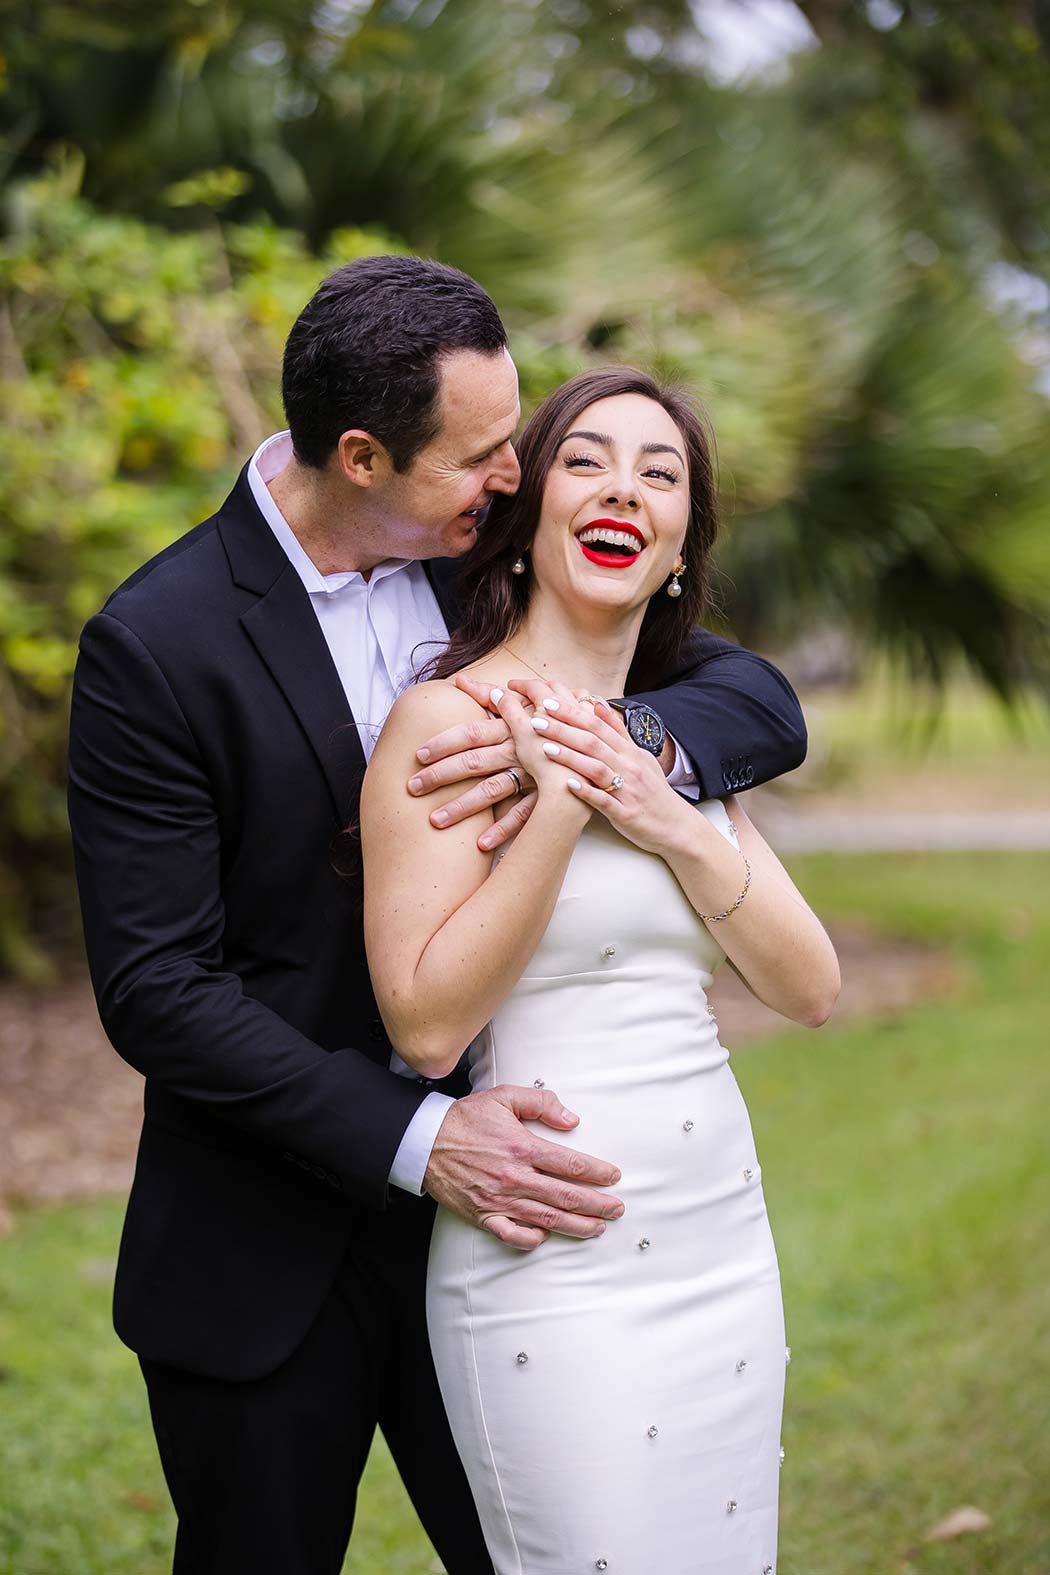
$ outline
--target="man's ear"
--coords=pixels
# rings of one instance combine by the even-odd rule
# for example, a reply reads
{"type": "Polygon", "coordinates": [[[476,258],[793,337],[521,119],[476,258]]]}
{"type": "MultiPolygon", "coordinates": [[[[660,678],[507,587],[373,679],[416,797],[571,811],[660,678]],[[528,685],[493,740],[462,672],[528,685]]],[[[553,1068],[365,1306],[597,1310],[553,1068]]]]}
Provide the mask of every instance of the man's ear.
{"type": "Polygon", "coordinates": [[[338,462],[345,477],[357,486],[370,487],[385,476],[393,468],[389,453],[381,443],[364,430],[353,429],[341,434],[337,447],[338,462]]]}

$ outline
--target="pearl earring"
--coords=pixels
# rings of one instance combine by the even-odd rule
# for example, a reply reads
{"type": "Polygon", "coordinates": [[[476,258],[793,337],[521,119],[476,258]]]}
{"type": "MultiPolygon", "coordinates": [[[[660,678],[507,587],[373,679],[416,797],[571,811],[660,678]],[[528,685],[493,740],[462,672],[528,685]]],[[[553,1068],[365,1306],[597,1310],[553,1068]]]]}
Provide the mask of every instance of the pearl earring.
{"type": "Polygon", "coordinates": [[[680,560],[672,572],[672,578],[667,587],[667,594],[674,599],[682,595],[682,588],[679,582],[681,576],[684,572],[686,567],[684,562],[680,560]]]}
{"type": "Polygon", "coordinates": [[[526,564],[520,555],[512,565],[511,572],[516,575],[524,574],[526,569],[526,564]]]}

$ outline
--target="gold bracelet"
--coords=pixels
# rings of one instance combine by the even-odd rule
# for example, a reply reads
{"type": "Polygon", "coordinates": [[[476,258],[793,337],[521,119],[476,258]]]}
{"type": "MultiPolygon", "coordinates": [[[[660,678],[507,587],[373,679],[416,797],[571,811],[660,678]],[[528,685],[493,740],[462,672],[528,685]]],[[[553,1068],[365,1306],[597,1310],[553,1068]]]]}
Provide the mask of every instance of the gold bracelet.
{"type": "MultiPolygon", "coordinates": [[[[744,863],[746,875],[743,889],[734,903],[722,912],[710,915],[699,913],[698,916],[705,922],[709,923],[720,922],[726,919],[740,907],[747,895],[751,882],[751,867],[746,855],[738,848],[744,863]]],[[[727,815],[730,826],[736,836],[737,832],[736,826],[727,815]]]]}

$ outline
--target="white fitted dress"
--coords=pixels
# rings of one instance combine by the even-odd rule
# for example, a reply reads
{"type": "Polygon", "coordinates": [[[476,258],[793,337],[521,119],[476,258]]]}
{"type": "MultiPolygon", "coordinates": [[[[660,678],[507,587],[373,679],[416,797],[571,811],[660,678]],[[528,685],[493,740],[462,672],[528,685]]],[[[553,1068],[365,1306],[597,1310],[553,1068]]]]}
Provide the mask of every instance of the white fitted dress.
{"type": "MultiPolygon", "coordinates": [[[[442,1209],[436,1219],[428,1275],[428,1328],[444,1400],[498,1575],[769,1575],[775,1567],[780,1436],[786,1345],[779,1278],[749,1118],[704,993],[723,954],[662,859],[633,847],[596,814],[578,840],[547,932],[521,980],[470,1050],[474,1089],[501,1083],[550,1086],[582,1119],[570,1135],[533,1124],[538,1134],[617,1163],[625,1215],[591,1241],[554,1236],[524,1255],[442,1209]]],[[[735,840],[723,804],[711,800],[700,809],[727,838],[735,840]]]]}

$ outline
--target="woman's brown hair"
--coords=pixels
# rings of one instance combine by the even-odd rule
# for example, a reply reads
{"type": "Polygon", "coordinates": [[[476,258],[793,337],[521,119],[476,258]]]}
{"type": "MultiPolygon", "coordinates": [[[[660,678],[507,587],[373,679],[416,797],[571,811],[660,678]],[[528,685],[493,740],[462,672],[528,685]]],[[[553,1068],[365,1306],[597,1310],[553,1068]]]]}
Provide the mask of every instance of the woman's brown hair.
{"type": "Polygon", "coordinates": [[[670,677],[680,664],[691,628],[701,621],[709,596],[708,561],[717,530],[717,502],[713,446],[704,421],[684,391],[662,384],[647,373],[627,367],[608,367],[581,372],[552,392],[531,416],[516,447],[523,479],[514,497],[498,496],[491,505],[476,544],[465,561],[456,587],[464,615],[445,652],[428,664],[421,677],[446,678],[479,660],[513,637],[527,611],[532,585],[531,563],[526,556],[526,573],[515,575],[511,567],[517,558],[524,557],[538,526],[545,483],[562,442],[581,412],[596,401],[625,394],[638,394],[663,407],[685,439],[689,474],[690,512],[682,555],[686,565],[678,599],[658,592],[649,599],[629,677],[629,689],[648,688],[670,677]]]}

